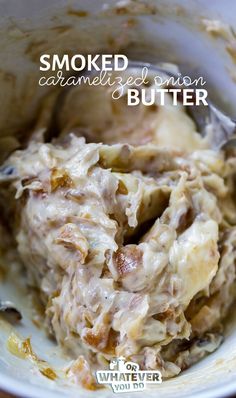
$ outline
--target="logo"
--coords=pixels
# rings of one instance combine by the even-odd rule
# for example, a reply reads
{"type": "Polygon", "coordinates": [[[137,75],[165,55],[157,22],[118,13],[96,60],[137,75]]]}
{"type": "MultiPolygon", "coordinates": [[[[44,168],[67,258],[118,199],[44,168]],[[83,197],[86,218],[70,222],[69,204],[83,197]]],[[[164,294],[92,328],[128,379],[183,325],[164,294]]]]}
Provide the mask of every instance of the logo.
{"type": "Polygon", "coordinates": [[[100,370],[95,373],[96,375],[97,381],[99,384],[103,384],[110,385],[114,393],[129,392],[138,391],[142,391],[146,388],[147,384],[160,384],[162,381],[162,376],[160,372],[156,370],[154,371],[150,370],[148,371],[140,370],[139,366],[136,362],[125,361],[125,358],[119,357],[115,358],[111,361],[109,366],[110,370],[100,370]]]}

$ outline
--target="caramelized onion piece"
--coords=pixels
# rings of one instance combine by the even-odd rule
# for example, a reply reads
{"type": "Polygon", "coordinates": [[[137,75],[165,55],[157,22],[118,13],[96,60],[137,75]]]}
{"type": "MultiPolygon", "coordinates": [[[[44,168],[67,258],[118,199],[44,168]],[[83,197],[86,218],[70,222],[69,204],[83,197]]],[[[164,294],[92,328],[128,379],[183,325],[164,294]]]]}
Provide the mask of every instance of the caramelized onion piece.
{"type": "Polygon", "coordinates": [[[120,248],[114,253],[113,257],[119,276],[122,277],[131,272],[135,270],[141,265],[143,253],[142,252],[137,246],[133,245],[127,245],[126,247],[120,248]]]}

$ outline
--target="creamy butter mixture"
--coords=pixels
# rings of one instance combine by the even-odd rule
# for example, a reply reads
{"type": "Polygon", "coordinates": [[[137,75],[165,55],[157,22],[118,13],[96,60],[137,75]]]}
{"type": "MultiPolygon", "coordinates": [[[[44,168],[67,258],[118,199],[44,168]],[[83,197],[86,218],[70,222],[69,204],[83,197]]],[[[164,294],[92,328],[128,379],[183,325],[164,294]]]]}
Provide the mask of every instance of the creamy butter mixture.
{"type": "Polygon", "coordinates": [[[13,167],[13,180],[4,193],[9,199],[9,218],[14,219],[11,226],[17,243],[18,252],[26,268],[29,285],[37,287],[45,307],[45,318],[48,329],[58,342],[71,352],[76,360],[68,373],[88,388],[95,387],[91,369],[105,368],[112,357],[123,356],[140,364],[142,369],[159,369],[165,379],[175,375],[218,347],[222,340],[222,321],[234,299],[235,279],[236,213],[233,200],[233,175],[235,168],[235,158],[225,158],[225,154],[210,150],[206,140],[196,133],[194,124],[182,107],[141,107],[131,120],[107,101],[106,120],[101,120],[100,103],[94,110],[94,115],[82,108],[79,117],[61,128],[62,135],[52,143],[37,142],[34,134],[26,149],[14,152],[4,165],[13,167]]]}

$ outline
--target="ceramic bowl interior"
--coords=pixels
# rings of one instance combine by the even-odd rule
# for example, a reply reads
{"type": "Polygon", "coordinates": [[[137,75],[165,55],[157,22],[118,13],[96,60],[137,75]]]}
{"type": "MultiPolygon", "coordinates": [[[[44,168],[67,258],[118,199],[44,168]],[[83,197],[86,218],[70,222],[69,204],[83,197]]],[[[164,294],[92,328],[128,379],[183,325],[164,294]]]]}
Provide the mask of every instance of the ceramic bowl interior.
{"type": "MultiPolygon", "coordinates": [[[[0,97],[0,136],[23,134],[27,131],[40,101],[46,90],[38,86],[39,70],[39,56],[43,53],[81,53],[124,52],[132,59],[156,62],[177,62],[186,74],[196,76],[200,74],[206,78],[210,97],[229,114],[236,116],[235,61],[230,55],[227,48],[229,44],[227,36],[214,34],[205,30],[204,20],[217,20],[236,28],[236,2],[232,0],[216,0],[207,3],[203,0],[187,1],[179,0],[138,2],[146,6],[135,6],[132,1],[123,2],[126,6],[114,0],[107,2],[96,0],[85,2],[81,0],[72,1],[58,0],[45,1],[11,0],[1,0],[0,5],[0,82],[1,86],[0,97]]],[[[177,377],[145,392],[147,398],[156,397],[157,391],[159,397],[222,397],[236,392],[236,323],[232,312],[232,316],[228,323],[224,342],[217,351],[177,377]]],[[[82,390],[77,386],[69,386],[63,378],[56,381],[51,381],[40,374],[29,361],[23,360],[11,355],[5,346],[10,330],[4,323],[0,322],[0,388],[25,397],[93,397],[95,393],[82,390]]],[[[42,330],[37,328],[32,322],[32,310],[24,290],[16,283],[17,275],[13,271],[7,282],[1,283],[0,297],[17,302],[23,314],[23,321],[16,329],[24,337],[31,336],[32,345],[40,358],[47,360],[56,370],[68,364],[68,360],[42,330]]],[[[96,391],[96,397],[110,397],[112,393],[108,390],[96,391]]],[[[133,398],[141,394],[132,393],[133,398]]],[[[127,393],[126,398],[132,397],[127,393]]]]}

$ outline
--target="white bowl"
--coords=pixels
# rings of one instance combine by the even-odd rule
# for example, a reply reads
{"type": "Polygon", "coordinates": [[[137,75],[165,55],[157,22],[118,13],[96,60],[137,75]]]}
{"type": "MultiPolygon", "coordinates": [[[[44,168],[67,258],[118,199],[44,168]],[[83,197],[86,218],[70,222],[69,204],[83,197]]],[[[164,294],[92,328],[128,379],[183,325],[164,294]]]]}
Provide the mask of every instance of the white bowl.
{"type": "MultiPolygon", "coordinates": [[[[24,128],[31,119],[45,90],[38,86],[39,70],[39,54],[50,52],[64,54],[67,50],[79,53],[86,52],[98,52],[124,49],[131,58],[155,61],[179,62],[186,71],[191,70],[193,74],[203,75],[206,79],[209,92],[216,102],[230,113],[235,113],[236,94],[235,83],[232,78],[234,64],[226,49],[227,41],[221,37],[215,38],[203,29],[202,19],[219,20],[232,25],[236,30],[236,2],[232,0],[216,0],[207,3],[203,0],[187,1],[146,1],[147,7],[137,10],[133,6],[130,14],[121,14],[114,11],[116,4],[120,7],[122,2],[93,0],[86,2],[79,0],[75,1],[55,0],[39,2],[35,0],[0,0],[0,56],[1,66],[0,81],[1,85],[0,130],[3,135],[13,134],[20,129],[24,128]],[[157,6],[157,13],[153,15],[153,5],[157,6]],[[87,11],[88,15],[84,17],[81,11],[87,11]]],[[[191,396],[200,398],[221,397],[236,393],[236,325],[232,318],[226,331],[225,340],[218,350],[179,376],[145,392],[145,397],[187,397],[191,396]]],[[[110,390],[91,392],[84,390],[77,386],[71,386],[63,379],[51,381],[40,374],[29,361],[20,359],[10,354],[6,347],[9,329],[0,322],[0,388],[24,397],[94,397],[108,397],[112,394],[110,390]]],[[[56,369],[64,366],[68,361],[53,342],[49,341],[43,331],[38,329],[32,322],[30,305],[24,293],[12,282],[1,284],[1,297],[17,302],[23,314],[23,323],[15,329],[25,337],[31,336],[32,344],[38,356],[46,360],[56,369]]],[[[126,398],[140,396],[140,393],[127,394],[126,398]]]]}

